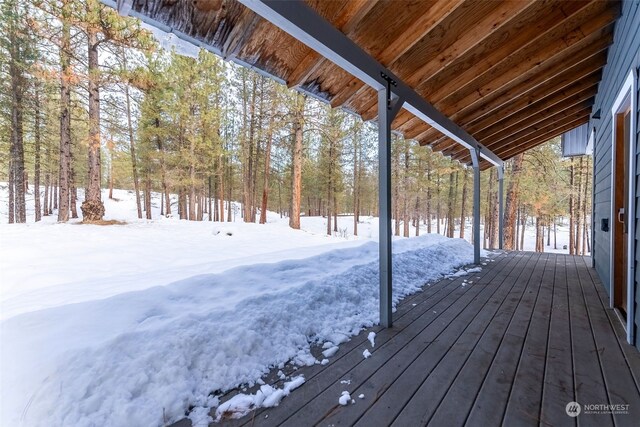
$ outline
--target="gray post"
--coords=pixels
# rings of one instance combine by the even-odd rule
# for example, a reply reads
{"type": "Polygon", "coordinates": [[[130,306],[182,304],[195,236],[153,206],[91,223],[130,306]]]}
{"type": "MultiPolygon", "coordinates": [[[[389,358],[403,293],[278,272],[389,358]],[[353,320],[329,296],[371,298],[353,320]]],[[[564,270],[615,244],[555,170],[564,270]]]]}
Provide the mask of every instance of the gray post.
{"type": "Polygon", "coordinates": [[[480,155],[480,151],[478,148],[470,149],[474,173],[474,183],[473,206],[473,225],[474,247],[474,264],[480,264],[480,248],[481,244],[480,235],[480,171],[479,167],[480,155]]]}
{"type": "Polygon", "coordinates": [[[383,327],[388,328],[392,326],[392,244],[391,221],[391,123],[403,102],[397,99],[391,101],[390,86],[378,92],[378,144],[379,166],[379,259],[380,281],[380,322],[383,327]]]}
{"type": "Polygon", "coordinates": [[[504,182],[504,166],[497,166],[498,176],[498,181],[499,187],[498,191],[499,203],[499,225],[498,223],[499,231],[499,249],[503,249],[504,235],[504,190],[503,186],[504,182]]]}

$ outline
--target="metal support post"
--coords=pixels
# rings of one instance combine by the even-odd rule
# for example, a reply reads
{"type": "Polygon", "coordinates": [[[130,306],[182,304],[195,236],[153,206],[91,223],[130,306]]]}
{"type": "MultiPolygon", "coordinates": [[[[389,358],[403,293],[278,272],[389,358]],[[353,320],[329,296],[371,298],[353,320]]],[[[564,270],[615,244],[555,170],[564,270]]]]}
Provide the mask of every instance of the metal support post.
{"type": "Polygon", "coordinates": [[[481,245],[480,232],[480,170],[479,166],[480,156],[480,151],[477,147],[470,149],[470,152],[472,160],[474,175],[473,213],[473,223],[474,257],[474,264],[480,264],[480,249],[481,245]]]}
{"type": "Polygon", "coordinates": [[[499,225],[498,223],[499,231],[499,239],[498,246],[499,244],[499,249],[503,249],[504,237],[504,182],[504,166],[497,166],[499,189],[498,187],[499,207],[499,225]]]}
{"type": "Polygon", "coordinates": [[[382,78],[387,80],[386,88],[378,91],[378,132],[379,178],[379,259],[380,281],[380,324],[387,329],[392,326],[392,244],[391,219],[391,123],[402,105],[402,101],[398,99],[392,99],[391,85],[395,83],[384,74],[382,78]]]}

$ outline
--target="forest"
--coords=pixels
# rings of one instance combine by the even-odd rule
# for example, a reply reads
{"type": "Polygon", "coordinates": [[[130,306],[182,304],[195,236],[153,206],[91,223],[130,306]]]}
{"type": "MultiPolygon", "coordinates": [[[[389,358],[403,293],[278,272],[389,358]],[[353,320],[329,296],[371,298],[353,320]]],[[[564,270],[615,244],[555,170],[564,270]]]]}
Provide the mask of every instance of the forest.
{"type": "MultiPolygon", "coordinates": [[[[337,109],[260,74],[151,29],[132,18],[125,18],[96,0],[5,0],[0,6],[0,180],[8,191],[8,223],[26,223],[26,193],[34,192],[35,222],[52,215],[61,223],[82,216],[84,222],[100,223],[106,214],[101,189],[130,189],[135,192],[138,218],[151,219],[151,194],[162,193],[161,214],[191,221],[232,221],[232,201],[240,203],[242,221],[265,223],[268,209],[288,218],[290,227],[300,228],[300,216],[325,216],[328,235],[338,233],[338,217],[352,215],[355,236],[361,216],[377,216],[377,134],[375,122],[365,122],[350,112],[337,109]]],[[[568,223],[570,234],[569,254],[590,253],[590,224],[592,159],[588,156],[562,159],[559,138],[507,161],[505,171],[505,249],[523,250],[525,229],[536,229],[536,252],[557,246],[554,235],[559,225],[568,223]]],[[[419,234],[422,223],[428,232],[463,238],[471,224],[472,170],[395,133],[392,142],[392,164],[394,235],[407,237],[419,234]]],[[[484,247],[498,247],[498,190],[496,170],[482,171],[482,216],[484,247]]]]}

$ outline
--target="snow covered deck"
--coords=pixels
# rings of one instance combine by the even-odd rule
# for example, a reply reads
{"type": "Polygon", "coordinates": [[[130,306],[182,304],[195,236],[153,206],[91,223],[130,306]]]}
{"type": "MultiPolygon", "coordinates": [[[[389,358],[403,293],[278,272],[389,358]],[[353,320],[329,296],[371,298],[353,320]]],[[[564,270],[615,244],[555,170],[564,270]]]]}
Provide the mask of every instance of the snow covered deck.
{"type": "MultiPolygon", "coordinates": [[[[365,331],[343,345],[327,366],[317,365],[299,369],[296,374],[303,374],[307,382],[274,408],[258,410],[238,420],[224,420],[222,425],[288,425],[293,426],[328,425],[397,426],[418,425],[575,425],[576,421],[565,413],[567,402],[576,401],[582,405],[579,425],[633,425],[640,417],[640,354],[625,342],[621,323],[608,305],[607,296],[588,259],[547,253],[513,252],[498,256],[478,273],[441,281],[406,299],[399,306],[391,329],[373,328],[377,335],[372,350],[365,331]],[[621,413],[588,414],[587,404],[623,404],[621,413]],[[348,391],[354,401],[346,406],[338,405],[342,391],[348,391]],[[372,356],[365,359],[362,352],[370,348],[372,356]]],[[[185,420],[177,425],[190,425],[185,420]]]]}

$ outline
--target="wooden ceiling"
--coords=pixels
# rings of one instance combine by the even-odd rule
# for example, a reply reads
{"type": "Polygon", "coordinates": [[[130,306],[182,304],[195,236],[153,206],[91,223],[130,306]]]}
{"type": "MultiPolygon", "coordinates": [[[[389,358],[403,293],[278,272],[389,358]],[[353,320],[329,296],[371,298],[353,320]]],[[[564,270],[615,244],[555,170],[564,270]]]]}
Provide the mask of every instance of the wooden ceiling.
{"type": "MultiPolygon", "coordinates": [[[[476,0],[308,0],[311,7],[419,93],[428,101],[504,160],[529,149],[588,121],[602,70],[606,63],[608,46],[612,43],[614,24],[620,12],[619,1],[585,0],[526,0],[504,1],[476,0]]],[[[363,120],[375,120],[377,112],[377,98],[374,90],[234,0],[135,0],[133,8],[138,12],[204,42],[227,58],[231,57],[285,81],[289,85],[363,116],[363,120]]],[[[468,151],[404,109],[393,122],[393,127],[407,136],[468,165],[471,160],[468,151]]],[[[482,162],[483,169],[491,165],[487,162],[482,162]]]]}

